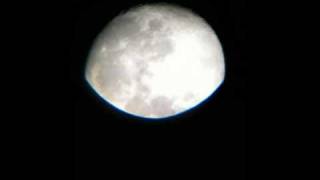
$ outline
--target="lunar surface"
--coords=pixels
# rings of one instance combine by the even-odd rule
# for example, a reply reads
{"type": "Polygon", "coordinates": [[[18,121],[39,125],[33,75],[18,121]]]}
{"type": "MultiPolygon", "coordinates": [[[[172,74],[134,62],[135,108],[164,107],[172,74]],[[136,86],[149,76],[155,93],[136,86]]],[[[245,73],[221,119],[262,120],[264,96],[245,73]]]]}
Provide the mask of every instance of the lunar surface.
{"type": "Polygon", "coordinates": [[[152,4],[132,8],[114,18],[97,37],[90,52],[86,66],[85,73],[85,77],[88,83],[95,92],[103,99],[110,104],[118,109],[131,115],[143,118],[157,119],[170,117],[189,110],[198,105],[212,95],[217,88],[221,85],[224,79],[225,71],[224,57],[221,45],[214,31],[201,17],[189,10],[175,5],[161,4],[152,4]]]}

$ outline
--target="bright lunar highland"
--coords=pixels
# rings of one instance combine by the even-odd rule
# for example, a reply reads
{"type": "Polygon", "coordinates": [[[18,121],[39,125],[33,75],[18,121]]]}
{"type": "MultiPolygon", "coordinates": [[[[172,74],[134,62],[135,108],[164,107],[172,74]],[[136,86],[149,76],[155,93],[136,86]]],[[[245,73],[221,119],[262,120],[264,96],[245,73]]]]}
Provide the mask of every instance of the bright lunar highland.
{"type": "Polygon", "coordinates": [[[173,116],[189,110],[198,105],[212,95],[223,82],[225,74],[225,68],[224,57],[222,47],[214,30],[198,15],[188,9],[174,5],[164,4],[153,4],[149,5],[144,5],[132,8],[114,18],[102,31],[97,37],[90,51],[85,69],[85,77],[88,83],[91,87],[100,97],[113,106],[120,110],[129,114],[143,118],[156,119],[164,118],[173,116]]]}

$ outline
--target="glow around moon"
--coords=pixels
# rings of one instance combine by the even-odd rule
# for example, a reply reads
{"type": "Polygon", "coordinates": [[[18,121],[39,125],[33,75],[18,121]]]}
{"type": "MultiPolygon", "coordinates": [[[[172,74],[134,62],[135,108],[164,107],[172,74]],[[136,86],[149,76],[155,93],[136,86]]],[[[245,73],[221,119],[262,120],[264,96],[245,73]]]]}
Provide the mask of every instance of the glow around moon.
{"type": "Polygon", "coordinates": [[[85,73],[85,78],[94,91],[107,102],[120,110],[135,116],[154,119],[170,117],[181,113],[191,109],[199,104],[213,94],[224,80],[225,70],[224,58],[221,45],[215,33],[209,25],[200,17],[191,11],[181,7],[165,4],[157,4],[155,5],[146,5],[133,8],[126,12],[121,14],[113,19],[99,35],[96,39],[88,58],[85,73]]]}

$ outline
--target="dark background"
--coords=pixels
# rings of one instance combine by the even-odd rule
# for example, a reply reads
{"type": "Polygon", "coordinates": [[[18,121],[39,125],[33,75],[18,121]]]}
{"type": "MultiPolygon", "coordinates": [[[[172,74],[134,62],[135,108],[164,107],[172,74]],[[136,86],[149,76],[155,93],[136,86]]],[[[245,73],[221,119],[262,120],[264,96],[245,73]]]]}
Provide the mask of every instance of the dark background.
{"type": "Polygon", "coordinates": [[[84,81],[83,71],[86,58],[95,37],[110,20],[121,12],[133,6],[154,1],[125,0],[109,1],[98,1],[88,0],[84,1],[42,2],[21,4],[14,6],[17,13],[10,22],[19,41],[24,50],[13,53],[11,57],[17,57],[21,63],[15,70],[21,69],[22,75],[18,77],[19,81],[19,88],[24,88],[23,94],[18,90],[17,97],[23,102],[19,106],[24,107],[23,116],[28,115],[38,121],[28,121],[24,123],[33,126],[39,131],[31,132],[32,136],[24,137],[28,142],[25,147],[30,147],[31,139],[38,139],[35,144],[40,148],[32,149],[33,153],[38,154],[41,158],[37,159],[30,157],[30,161],[35,161],[39,166],[33,170],[39,172],[45,172],[45,177],[50,177],[62,179],[115,179],[140,178],[153,179],[159,177],[167,178],[214,179],[245,179],[246,175],[246,92],[245,85],[247,69],[247,62],[244,56],[245,44],[245,30],[244,18],[245,4],[244,0],[214,0],[200,1],[186,0],[164,1],[170,3],[174,3],[191,9],[205,19],[213,28],[217,34],[223,46],[226,64],[226,75],[224,83],[212,97],[195,109],[167,121],[155,122],[146,122],[121,113],[97,98],[84,81]]]}

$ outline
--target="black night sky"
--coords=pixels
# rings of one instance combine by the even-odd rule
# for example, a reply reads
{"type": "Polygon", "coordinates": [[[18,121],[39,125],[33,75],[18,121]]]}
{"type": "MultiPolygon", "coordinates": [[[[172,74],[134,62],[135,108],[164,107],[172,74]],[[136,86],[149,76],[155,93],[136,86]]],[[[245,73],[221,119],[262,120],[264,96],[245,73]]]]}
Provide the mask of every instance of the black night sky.
{"type": "Polygon", "coordinates": [[[38,99],[37,107],[38,116],[42,119],[41,128],[44,134],[51,134],[43,140],[43,149],[48,149],[51,153],[43,154],[44,162],[52,162],[54,167],[50,167],[47,176],[78,180],[99,179],[147,179],[151,180],[155,178],[168,179],[245,179],[246,173],[246,90],[245,86],[247,70],[247,64],[244,56],[245,44],[245,30],[244,20],[245,4],[243,0],[176,0],[164,2],[177,4],[191,9],[202,17],[210,24],[217,34],[223,46],[226,64],[226,76],[223,84],[213,96],[196,108],[167,121],[155,122],[146,122],[124,114],[109,106],[95,96],[85,82],[83,73],[86,58],[95,37],[109,21],[122,11],[136,5],[159,1],[128,0],[106,1],[97,1],[93,0],[79,1],[69,1],[35,4],[33,10],[25,10],[26,14],[23,26],[32,51],[41,49],[41,54],[34,58],[34,72],[30,69],[31,76],[38,78],[37,88],[41,82],[41,90],[31,91],[30,100],[38,99]],[[40,80],[39,73],[44,74],[46,80],[40,80]],[[48,93],[53,94],[46,99],[48,93]]]}

